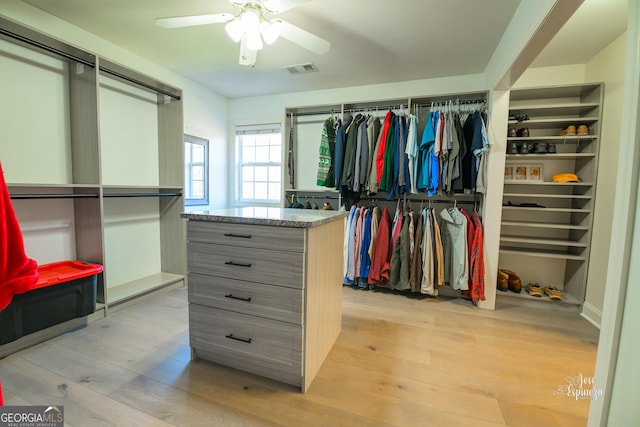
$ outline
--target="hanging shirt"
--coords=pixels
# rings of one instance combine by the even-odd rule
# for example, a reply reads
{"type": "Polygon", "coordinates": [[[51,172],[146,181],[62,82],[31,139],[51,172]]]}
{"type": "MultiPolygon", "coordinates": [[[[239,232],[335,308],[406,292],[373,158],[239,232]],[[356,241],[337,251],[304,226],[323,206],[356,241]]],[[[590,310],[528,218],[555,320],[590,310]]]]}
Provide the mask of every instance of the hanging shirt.
{"type": "Polygon", "coordinates": [[[422,294],[433,295],[438,295],[434,285],[434,265],[433,240],[433,232],[432,217],[428,209],[424,209],[422,213],[423,226],[422,251],[422,272],[423,274],[421,282],[420,291],[422,294]]]}
{"type": "Polygon", "coordinates": [[[382,211],[379,225],[375,241],[375,247],[370,269],[369,274],[368,283],[380,286],[385,286],[389,279],[388,270],[385,271],[385,266],[388,265],[390,245],[390,219],[388,209],[385,205],[382,211]]]}
{"type": "Polygon", "coordinates": [[[433,225],[434,255],[435,253],[434,281],[436,286],[442,286],[445,284],[444,275],[444,271],[445,265],[443,249],[440,228],[438,224],[436,214],[434,209],[431,210],[433,225]]]}
{"type": "Polygon", "coordinates": [[[410,279],[410,287],[413,292],[420,292],[420,288],[422,279],[422,261],[421,244],[423,237],[423,219],[421,213],[418,213],[414,220],[415,227],[414,240],[414,247],[411,256],[410,279]]]}
{"type": "Polygon", "coordinates": [[[354,214],[355,214],[356,207],[352,205],[349,215],[348,219],[345,224],[345,228],[343,248],[343,276],[345,279],[345,283],[349,283],[346,281],[348,268],[350,260],[350,253],[349,249],[351,232],[354,214]]]}
{"type": "Polygon", "coordinates": [[[342,176],[346,142],[346,129],[351,123],[353,119],[352,117],[348,117],[346,121],[339,127],[336,133],[335,158],[334,164],[335,178],[335,189],[340,190],[341,186],[341,182],[342,176]]]}
{"type": "Polygon", "coordinates": [[[377,186],[380,187],[384,166],[387,140],[389,132],[389,128],[391,125],[391,121],[393,113],[389,110],[386,114],[384,122],[381,131],[380,135],[380,139],[376,153],[376,164],[377,186]]]}
{"type": "Polygon", "coordinates": [[[448,209],[443,209],[440,213],[442,220],[442,239],[445,269],[444,274],[445,282],[449,283],[453,289],[464,290],[468,289],[468,276],[467,245],[467,220],[455,207],[448,209]]]}
{"type": "Polygon", "coordinates": [[[425,125],[419,148],[421,159],[421,167],[418,171],[417,188],[419,190],[425,190],[429,187],[430,181],[430,165],[431,165],[429,152],[432,151],[432,147],[435,140],[434,117],[433,112],[429,112],[425,125]]]}
{"type": "Polygon", "coordinates": [[[332,161],[333,153],[335,150],[335,137],[334,120],[332,116],[324,121],[321,136],[321,140],[319,150],[319,156],[317,178],[317,185],[322,186],[333,187],[335,184],[332,167],[332,161]]]}
{"type": "Polygon", "coordinates": [[[410,194],[418,194],[417,185],[417,168],[418,164],[417,159],[418,153],[417,130],[417,117],[414,115],[410,115],[408,132],[407,137],[407,143],[405,153],[408,159],[409,176],[410,184],[410,194]]]}
{"type": "MultiPolygon", "coordinates": [[[[381,124],[379,118],[370,116],[367,122],[367,138],[369,147],[368,148],[368,156],[365,180],[365,190],[369,192],[371,188],[371,175],[372,167],[375,162],[375,156],[379,133],[381,124]]],[[[374,193],[377,192],[377,181],[376,186],[374,193]]]]}
{"type": "Polygon", "coordinates": [[[371,242],[371,234],[372,215],[373,209],[366,209],[362,233],[362,241],[360,249],[360,267],[359,274],[360,280],[358,283],[360,287],[365,287],[367,282],[371,263],[371,259],[369,255],[369,250],[371,242]]]}

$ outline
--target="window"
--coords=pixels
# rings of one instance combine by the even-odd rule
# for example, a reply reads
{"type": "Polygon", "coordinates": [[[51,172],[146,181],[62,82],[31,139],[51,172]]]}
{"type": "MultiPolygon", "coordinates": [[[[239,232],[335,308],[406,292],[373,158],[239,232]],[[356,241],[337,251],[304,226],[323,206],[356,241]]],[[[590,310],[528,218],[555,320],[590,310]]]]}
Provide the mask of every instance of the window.
{"type": "Polygon", "coordinates": [[[236,139],[238,166],[238,177],[237,200],[241,202],[262,203],[279,203],[281,199],[282,181],[282,137],[279,124],[248,126],[240,126],[236,128],[236,139]]]}
{"type": "Polygon", "coordinates": [[[201,138],[185,135],[185,206],[208,205],[209,201],[208,196],[208,189],[209,185],[208,180],[209,158],[208,151],[209,141],[201,138]]]}

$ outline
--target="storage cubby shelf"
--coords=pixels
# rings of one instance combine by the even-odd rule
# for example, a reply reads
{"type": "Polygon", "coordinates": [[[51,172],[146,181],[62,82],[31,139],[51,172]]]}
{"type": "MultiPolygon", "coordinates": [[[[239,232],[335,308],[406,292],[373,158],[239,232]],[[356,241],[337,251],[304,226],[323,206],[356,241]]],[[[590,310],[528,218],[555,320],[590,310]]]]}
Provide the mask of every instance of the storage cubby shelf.
{"type": "Polygon", "coordinates": [[[588,117],[583,118],[571,117],[559,117],[561,118],[556,118],[534,119],[522,122],[513,121],[509,121],[509,125],[521,128],[525,127],[531,129],[563,128],[572,125],[581,125],[583,124],[589,126],[598,121],[598,118],[588,117]]]}
{"type": "Polygon", "coordinates": [[[523,227],[538,228],[564,229],[567,230],[577,230],[586,231],[590,228],[586,226],[575,225],[569,224],[558,224],[550,223],[534,222],[512,221],[502,221],[502,225],[505,226],[523,227]]]}
{"type": "Polygon", "coordinates": [[[593,198],[588,195],[561,194],[546,194],[524,193],[503,193],[503,196],[505,199],[509,197],[530,198],[538,198],[561,199],[580,199],[587,200],[593,198]]]}
{"type": "Polygon", "coordinates": [[[553,212],[564,213],[568,213],[591,214],[591,209],[567,208],[559,208],[547,207],[543,208],[535,207],[508,206],[507,206],[503,206],[503,211],[520,211],[533,212],[544,213],[553,212]]]}
{"type": "Polygon", "coordinates": [[[550,153],[548,154],[507,154],[506,158],[508,161],[513,160],[517,161],[536,160],[561,160],[582,159],[586,159],[595,158],[596,155],[593,153],[556,153],[554,154],[550,153]]]}
{"type": "MultiPolygon", "coordinates": [[[[588,113],[599,107],[598,103],[588,102],[590,103],[561,103],[553,104],[549,103],[533,104],[520,108],[516,105],[511,108],[511,111],[521,115],[537,116],[564,115],[583,115],[588,113]]],[[[524,125],[529,121],[526,120],[516,123],[524,125]]],[[[512,119],[510,122],[514,122],[512,119]]]]}
{"type": "Polygon", "coordinates": [[[534,238],[515,236],[502,235],[500,239],[501,242],[508,242],[528,244],[543,245],[557,246],[572,247],[580,247],[585,248],[588,246],[587,243],[574,241],[570,240],[546,239],[538,238],[534,238]]]}
{"type": "Polygon", "coordinates": [[[156,274],[126,283],[115,286],[108,287],[107,292],[107,302],[109,305],[123,302],[124,301],[139,296],[184,280],[184,276],[170,273],[161,272],[156,274]]]}
{"type": "Polygon", "coordinates": [[[532,257],[548,258],[568,260],[585,261],[586,257],[581,255],[577,255],[563,251],[543,250],[529,249],[509,247],[500,247],[500,253],[505,254],[519,255],[523,256],[532,257]]]}
{"type": "MultiPolygon", "coordinates": [[[[497,296],[502,299],[514,299],[520,301],[530,301],[534,303],[543,303],[561,305],[579,306],[583,303],[578,298],[566,292],[562,291],[562,300],[560,301],[552,300],[544,295],[540,297],[533,297],[523,288],[522,293],[506,292],[498,292],[497,296]]],[[[554,285],[560,289],[559,285],[554,285]]],[[[544,284],[540,285],[544,287],[544,284]]]]}

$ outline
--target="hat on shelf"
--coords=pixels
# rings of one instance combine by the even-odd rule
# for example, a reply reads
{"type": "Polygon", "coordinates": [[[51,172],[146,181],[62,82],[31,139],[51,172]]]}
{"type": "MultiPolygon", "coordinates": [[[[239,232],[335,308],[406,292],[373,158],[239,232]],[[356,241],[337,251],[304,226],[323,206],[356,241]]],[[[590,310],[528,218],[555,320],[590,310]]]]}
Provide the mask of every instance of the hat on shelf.
{"type": "Polygon", "coordinates": [[[552,176],[552,182],[558,183],[579,182],[580,182],[579,178],[575,174],[571,173],[559,173],[561,174],[556,174],[552,176]]]}

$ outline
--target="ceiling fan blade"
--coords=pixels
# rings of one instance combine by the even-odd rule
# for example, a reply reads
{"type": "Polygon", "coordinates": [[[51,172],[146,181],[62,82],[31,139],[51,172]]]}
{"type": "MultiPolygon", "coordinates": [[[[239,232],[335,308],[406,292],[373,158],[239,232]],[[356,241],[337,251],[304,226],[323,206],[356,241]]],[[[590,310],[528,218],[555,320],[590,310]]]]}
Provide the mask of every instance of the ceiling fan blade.
{"type": "Polygon", "coordinates": [[[227,13],[221,13],[219,14],[201,15],[177,17],[157,18],[155,21],[157,25],[166,28],[175,28],[220,23],[228,22],[235,17],[231,14],[227,13]]]}
{"type": "Polygon", "coordinates": [[[330,48],[331,44],[326,40],[304,30],[285,21],[284,21],[278,19],[274,21],[278,26],[279,35],[284,38],[298,45],[319,55],[326,53],[330,48]]]}
{"type": "Polygon", "coordinates": [[[312,0],[263,0],[264,7],[271,13],[278,14],[290,9],[311,1],[312,0]]]}

